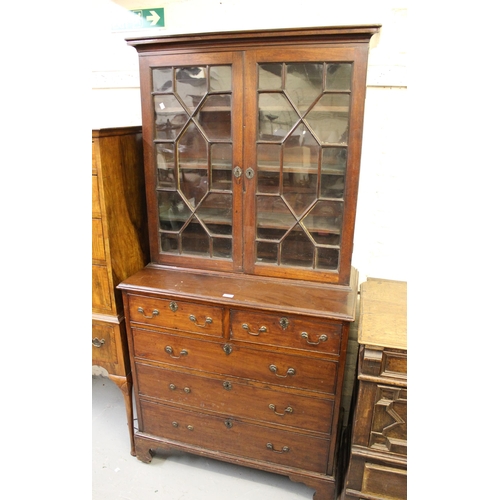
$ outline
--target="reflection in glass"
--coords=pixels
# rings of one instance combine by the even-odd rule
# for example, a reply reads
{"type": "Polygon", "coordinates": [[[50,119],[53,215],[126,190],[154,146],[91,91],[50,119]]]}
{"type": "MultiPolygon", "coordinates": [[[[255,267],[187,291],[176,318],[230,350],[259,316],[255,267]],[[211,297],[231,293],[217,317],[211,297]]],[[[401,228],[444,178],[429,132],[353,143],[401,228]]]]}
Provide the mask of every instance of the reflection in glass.
{"type": "Polygon", "coordinates": [[[213,189],[231,191],[232,189],[232,144],[216,143],[211,145],[211,171],[212,179],[211,188],[213,189]]]}
{"type": "Polygon", "coordinates": [[[257,192],[262,193],[273,193],[278,194],[280,187],[280,160],[281,146],[273,144],[257,144],[257,192]]]}
{"type": "Polygon", "coordinates": [[[279,93],[261,93],[259,96],[259,139],[276,141],[284,138],[297,122],[299,118],[295,111],[283,94],[279,93]]]}
{"type": "Polygon", "coordinates": [[[299,110],[302,116],[304,114],[319,95],[321,94],[323,85],[323,64],[311,63],[286,64],[286,79],[285,88],[292,102],[299,110]]]}
{"type": "Polygon", "coordinates": [[[156,138],[171,140],[176,138],[187,121],[188,117],[185,111],[182,107],[177,99],[174,95],[154,95],[155,117],[155,122],[156,138]]]}
{"type": "Polygon", "coordinates": [[[153,86],[153,92],[171,92],[173,89],[172,83],[173,75],[173,70],[170,66],[166,68],[158,68],[152,70],[153,86]]]}
{"type": "Polygon", "coordinates": [[[268,230],[271,229],[276,238],[281,238],[285,232],[297,222],[284,202],[280,197],[268,196],[257,196],[257,238],[268,239],[268,230]]]}
{"type": "Polygon", "coordinates": [[[207,67],[182,67],[176,69],[175,73],[176,85],[176,91],[184,103],[191,113],[194,111],[207,91],[207,67]]]}
{"type": "Polygon", "coordinates": [[[177,191],[160,191],[158,194],[158,207],[159,211],[160,227],[162,230],[173,231],[179,231],[192,214],[191,211],[177,191]]]}
{"type": "Polygon", "coordinates": [[[276,90],[281,89],[282,85],[282,63],[276,64],[260,64],[259,67],[258,80],[259,78],[258,86],[259,90],[276,90]]]}
{"type": "Polygon", "coordinates": [[[179,140],[178,154],[179,158],[180,175],[180,189],[194,208],[199,203],[208,189],[208,159],[207,144],[201,133],[195,125],[191,123],[183,134],[179,140]]]}
{"type": "Polygon", "coordinates": [[[336,198],[343,199],[344,195],[346,162],[347,152],[346,148],[323,148],[322,152],[320,198],[336,198]]]}
{"type": "Polygon", "coordinates": [[[231,258],[232,254],[232,238],[213,238],[212,242],[213,246],[213,256],[219,258],[231,258]]]}
{"type": "Polygon", "coordinates": [[[281,260],[281,264],[295,266],[313,268],[314,250],[314,246],[301,227],[297,224],[293,230],[285,237],[282,245],[281,260]]]}
{"type": "Polygon", "coordinates": [[[161,233],[160,241],[161,247],[161,251],[170,253],[174,252],[177,253],[179,249],[178,235],[176,234],[161,233]]]}
{"type": "Polygon", "coordinates": [[[211,235],[217,234],[222,235],[230,235],[232,232],[232,195],[224,193],[210,193],[202,202],[196,213],[200,219],[205,225],[211,235]]]}
{"type": "Polygon", "coordinates": [[[176,185],[175,180],[175,173],[174,150],[175,147],[173,143],[156,143],[157,171],[158,186],[165,188],[175,188],[176,185]]]}
{"type": "Polygon", "coordinates": [[[333,63],[327,64],[326,75],[326,90],[343,90],[347,91],[351,89],[351,85],[352,63],[333,63]]]}
{"type": "Polygon", "coordinates": [[[204,102],[196,115],[198,121],[209,140],[231,140],[231,95],[210,95],[204,102]]]}
{"type": "Polygon", "coordinates": [[[325,143],[334,144],[339,143],[343,144],[347,143],[349,103],[350,99],[349,95],[341,94],[325,94],[306,116],[306,120],[321,143],[325,143]]]}
{"type": "Polygon", "coordinates": [[[210,91],[230,91],[232,87],[232,79],[231,66],[213,66],[209,68],[210,74],[210,91]]]}
{"type": "Polygon", "coordinates": [[[209,256],[209,237],[200,223],[194,218],[183,231],[181,236],[182,246],[182,253],[202,255],[209,256]]]}
{"type": "Polygon", "coordinates": [[[267,263],[274,264],[278,264],[278,244],[274,243],[266,242],[256,242],[256,255],[257,261],[267,263]]]}
{"type": "Polygon", "coordinates": [[[341,202],[327,201],[319,201],[303,220],[304,225],[317,243],[324,244],[334,245],[338,244],[338,240],[337,236],[340,232],[342,221],[342,215],[343,205],[341,202]]]}
{"type": "Polygon", "coordinates": [[[339,262],[339,250],[335,248],[327,248],[319,247],[317,250],[317,269],[333,270],[337,270],[339,262]]]}

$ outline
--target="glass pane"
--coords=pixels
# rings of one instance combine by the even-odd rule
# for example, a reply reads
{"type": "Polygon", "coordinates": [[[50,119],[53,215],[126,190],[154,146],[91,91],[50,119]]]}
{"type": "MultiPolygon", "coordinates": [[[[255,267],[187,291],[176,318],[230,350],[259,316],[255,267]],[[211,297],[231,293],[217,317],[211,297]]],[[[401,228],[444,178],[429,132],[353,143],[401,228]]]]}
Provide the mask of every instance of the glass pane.
{"type": "Polygon", "coordinates": [[[260,238],[267,239],[268,231],[272,230],[275,236],[281,238],[284,233],[297,222],[286,205],[280,197],[257,196],[257,237],[260,238]]]}
{"type": "Polygon", "coordinates": [[[320,269],[334,270],[338,269],[339,257],[339,250],[332,248],[323,248],[321,247],[317,249],[317,268],[320,269]]]}
{"type": "Polygon", "coordinates": [[[175,231],[179,231],[192,214],[191,211],[177,191],[168,192],[164,191],[160,191],[158,194],[158,207],[159,211],[160,227],[162,230],[175,231]]]}
{"type": "Polygon", "coordinates": [[[228,235],[232,234],[232,194],[210,193],[202,202],[196,213],[208,229],[211,234],[219,234],[228,235]]]}
{"type": "Polygon", "coordinates": [[[231,140],[231,95],[211,95],[205,100],[197,114],[196,117],[202,128],[209,140],[231,140]]]}
{"type": "Polygon", "coordinates": [[[157,172],[158,186],[161,187],[174,189],[176,185],[175,178],[174,143],[161,143],[156,145],[157,172]]]}
{"type": "Polygon", "coordinates": [[[212,183],[211,188],[213,189],[231,191],[232,189],[232,144],[221,144],[213,144],[211,147],[212,183]]]}
{"type": "Polygon", "coordinates": [[[276,64],[259,64],[259,73],[258,75],[259,79],[258,88],[264,90],[270,90],[281,89],[282,85],[282,63],[276,64]]]}
{"type": "Polygon", "coordinates": [[[232,254],[232,239],[228,238],[213,238],[213,256],[220,258],[231,258],[232,254]]]}
{"type": "MultiPolygon", "coordinates": [[[[307,208],[316,200],[317,194],[317,173],[318,169],[319,149],[318,145],[309,147],[303,146],[296,146],[297,142],[292,134],[284,143],[283,166],[283,196],[290,205],[296,216],[300,217],[307,208]]],[[[302,130],[299,135],[301,141],[307,136],[312,137],[303,125],[296,130],[302,130]]],[[[312,140],[308,142],[316,142],[312,140]]]]}
{"type": "Polygon", "coordinates": [[[281,260],[281,264],[295,266],[313,268],[314,250],[314,246],[301,227],[298,224],[285,238],[282,244],[281,260]]]}
{"type": "Polygon", "coordinates": [[[284,138],[297,122],[299,118],[295,111],[283,94],[277,93],[261,93],[259,96],[259,140],[280,141],[284,138]]]}
{"type": "Polygon", "coordinates": [[[343,94],[325,94],[307,115],[306,120],[315,134],[322,143],[337,144],[347,144],[349,103],[350,99],[349,95],[343,94]]]}
{"type": "Polygon", "coordinates": [[[180,178],[180,189],[194,208],[199,203],[208,189],[208,161],[207,144],[202,134],[192,122],[183,134],[179,140],[178,154],[179,158],[180,178]]]}
{"type": "Polygon", "coordinates": [[[335,245],[339,243],[338,236],[340,232],[342,222],[343,202],[325,201],[319,201],[307,216],[303,220],[304,225],[308,230],[317,243],[335,245]]]}
{"type": "Polygon", "coordinates": [[[317,97],[321,94],[323,85],[323,64],[309,63],[299,63],[295,64],[286,64],[286,80],[285,87],[292,102],[300,110],[301,116],[305,113],[317,97]]]}
{"type": "Polygon", "coordinates": [[[272,144],[257,144],[257,191],[261,193],[273,193],[278,194],[280,185],[280,160],[281,146],[272,144]]]}
{"type": "Polygon", "coordinates": [[[162,233],[161,236],[161,251],[165,253],[178,253],[179,247],[178,237],[176,234],[172,234],[162,233]]]}
{"type": "Polygon", "coordinates": [[[188,116],[175,96],[171,95],[154,95],[156,138],[171,140],[176,138],[188,119],[188,116]]]}
{"type": "Polygon", "coordinates": [[[257,261],[266,263],[277,264],[278,260],[278,244],[266,242],[257,242],[256,245],[257,261]]]}
{"type": "Polygon", "coordinates": [[[164,68],[153,69],[152,73],[153,83],[153,92],[171,92],[173,89],[172,85],[173,73],[173,69],[170,67],[164,68]]]}
{"type": "Polygon", "coordinates": [[[206,67],[185,67],[176,69],[175,77],[176,79],[176,91],[184,103],[191,113],[194,111],[207,91],[207,71],[206,67]]]}
{"type": "Polygon", "coordinates": [[[210,91],[230,91],[232,87],[232,77],[231,66],[213,66],[209,68],[210,74],[210,91]]]}
{"type": "Polygon", "coordinates": [[[346,167],[346,162],[347,152],[346,148],[323,148],[322,152],[321,177],[320,196],[323,198],[338,198],[343,199],[344,195],[345,180],[344,178],[346,167]]]}
{"type": "Polygon", "coordinates": [[[347,91],[351,89],[351,83],[352,63],[332,63],[327,65],[326,74],[326,90],[345,90],[347,91]]]}
{"type": "Polygon", "coordinates": [[[209,238],[202,225],[195,219],[193,219],[182,233],[181,237],[182,245],[182,253],[195,254],[200,255],[209,256],[209,238]]]}

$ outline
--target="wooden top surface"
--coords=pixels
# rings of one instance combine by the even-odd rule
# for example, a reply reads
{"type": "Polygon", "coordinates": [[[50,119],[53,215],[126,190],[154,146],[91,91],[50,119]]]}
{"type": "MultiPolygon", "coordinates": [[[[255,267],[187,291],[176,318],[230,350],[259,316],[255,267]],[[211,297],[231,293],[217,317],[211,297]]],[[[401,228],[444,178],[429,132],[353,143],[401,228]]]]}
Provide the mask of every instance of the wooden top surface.
{"type": "Polygon", "coordinates": [[[216,273],[175,268],[156,267],[149,265],[120,284],[118,288],[126,291],[152,295],[207,302],[228,306],[251,308],[291,314],[300,314],[309,315],[319,319],[336,319],[346,321],[354,321],[357,295],[358,273],[354,268],[351,274],[351,287],[346,287],[288,279],[268,279],[244,274],[216,273]]]}
{"type": "Polygon", "coordinates": [[[372,345],[407,350],[407,282],[370,278],[361,285],[360,319],[358,337],[358,343],[366,345],[372,345]]]}

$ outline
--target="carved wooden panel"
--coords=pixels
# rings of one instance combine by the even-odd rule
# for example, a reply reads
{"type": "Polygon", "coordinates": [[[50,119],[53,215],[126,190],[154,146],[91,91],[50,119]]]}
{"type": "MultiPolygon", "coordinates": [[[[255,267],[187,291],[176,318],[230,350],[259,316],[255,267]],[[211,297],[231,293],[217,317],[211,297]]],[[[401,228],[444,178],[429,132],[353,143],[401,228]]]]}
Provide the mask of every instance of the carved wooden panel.
{"type": "Polygon", "coordinates": [[[369,446],[376,449],[406,455],[407,451],[407,389],[398,387],[382,386],[380,384],[377,388],[374,406],[369,446]]]}

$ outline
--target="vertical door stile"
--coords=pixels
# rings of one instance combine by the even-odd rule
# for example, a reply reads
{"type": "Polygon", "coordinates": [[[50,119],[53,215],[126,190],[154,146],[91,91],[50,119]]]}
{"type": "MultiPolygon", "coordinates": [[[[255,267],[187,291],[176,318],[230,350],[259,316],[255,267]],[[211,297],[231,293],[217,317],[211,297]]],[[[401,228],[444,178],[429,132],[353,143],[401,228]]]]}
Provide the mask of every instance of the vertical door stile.
{"type": "Polygon", "coordinates": [[[244,52],[234,52],[232,62],[232,79],[233,83],[232,94],[232,115],[233,113],[232,127],[233,161],[232,165],[233,173],[232,179],[233,191],[233,255],[234,271],[243,271],[243,255],[244,251],[243,246],[243,174],[239,177],[234,175],[234,169],[238,167],[243,170],[244,154],[243,148],[244,142],[244,119],[245,115],[244,102],[244,52]]]}
{"type": "Polygon", "coordinates": [[[243,184],[244,208],[243,221],[244,225],[243,244],[243,255],[244,271],[247,273],[252,273],[254,269],[255,255],[256,212],[255,195],[256,178],[247,179],[245,173],[250,167],[256,172],[256,150],[257,128],[257,71],[256,54],[255,50],[250,50],[245,52],[244,57],[244,113],[243,122],[244,138],[244,159],[242,180],[243,184]]]}

